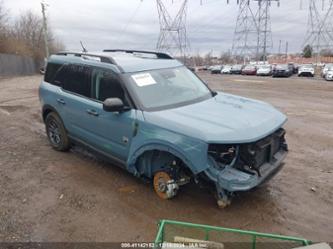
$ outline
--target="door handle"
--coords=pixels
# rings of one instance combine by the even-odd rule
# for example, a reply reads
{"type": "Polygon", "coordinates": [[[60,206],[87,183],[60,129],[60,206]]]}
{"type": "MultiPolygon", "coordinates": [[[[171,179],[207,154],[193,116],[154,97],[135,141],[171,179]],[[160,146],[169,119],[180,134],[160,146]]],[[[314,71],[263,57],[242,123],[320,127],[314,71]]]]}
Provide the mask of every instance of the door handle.
{"type": "Polygon", "coordinates": [[[94,110],[88,109],[85,111],[90,115],[95,116],[99,116],[98,112],[94,110]]]}
{"type": "Polygon", "coordinates": [[[66,103],[63,99],[57,99],[57,102],[63,105],[67,104],[66,103]]]}

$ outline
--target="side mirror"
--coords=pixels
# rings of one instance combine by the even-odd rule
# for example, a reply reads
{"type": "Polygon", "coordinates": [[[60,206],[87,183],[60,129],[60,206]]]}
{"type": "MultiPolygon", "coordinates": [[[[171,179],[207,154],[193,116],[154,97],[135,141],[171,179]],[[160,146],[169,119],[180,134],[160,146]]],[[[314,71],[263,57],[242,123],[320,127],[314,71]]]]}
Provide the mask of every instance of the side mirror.
{"type": "Polygon", "coordinates": [[[45,75],[45,67],[41,67],[39,70],[39,71],[41,75],[45,75]]]}
{"type": "Polygon", "coordinates": [[[129,107],[124,106],[124,105],[123,101],[119,98],[107,98],[103,103],[103,110],[107,112],[122,112],[130,109],[129,108],[129,107]]]}

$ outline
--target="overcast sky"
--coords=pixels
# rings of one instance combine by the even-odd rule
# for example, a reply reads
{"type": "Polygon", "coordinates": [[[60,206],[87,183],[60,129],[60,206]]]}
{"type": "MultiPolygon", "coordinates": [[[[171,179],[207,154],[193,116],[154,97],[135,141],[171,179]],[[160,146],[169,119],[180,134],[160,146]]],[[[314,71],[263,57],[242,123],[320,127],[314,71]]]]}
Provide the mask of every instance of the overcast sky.
{"type": "MultiPolygon", "coordinates": [[[[151,49],[155,48],[159,32],[159,25],[156,4],[155,0],[99,0],[46,0],[49,5],[47,12],[50,24],[55,34],[65,45],[67,49],[80,49],[79,40],[83,41],[88,50],[100,50],[106,48],[122,48],[151,49]]],[[[238,8],[235,0],[230,0],[229,6],[226,0],[202,0],[204,5],[200,6],[200,0],[190,0],[188,8],[188,34],[192,52],[206,53],[211,50],[218,54],[231,48],[238,8]]],[[[281,0],[280,8],[272,3],[271,15],[273,38],[273,47],[272,52],[278,52],[279,40],[283,41],[282,51],[286,40],[289,42],[289,51],[298,52],[304,39],[307,26],[307,0],[303,0],[303,8],[300,8],[300,0],[281,0]]],[[[40,14],[40,0],[4,0],[5,6],[9,9],[12,16],[16,16],[29,9],[33,10],[36,14],[40,14]]],[[[171,4],[171,0],[165,0],[165,4],[171,8],[171,13],[177,6],[178,0],[174,0],[176,4],[171,4]]]]}

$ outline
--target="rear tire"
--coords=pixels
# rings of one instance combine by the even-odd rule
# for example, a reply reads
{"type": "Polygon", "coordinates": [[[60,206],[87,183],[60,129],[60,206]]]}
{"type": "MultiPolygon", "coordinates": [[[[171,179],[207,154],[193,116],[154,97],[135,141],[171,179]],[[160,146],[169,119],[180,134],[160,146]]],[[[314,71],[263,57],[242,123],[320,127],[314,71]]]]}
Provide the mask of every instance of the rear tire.
{"type": "Polygon", "coordinates": [[[47,116],[45,120],[46,130],[47,135],[50,143],[53,148],[58,151],[68,151],[70,147],[70,142],[66,131],[62,121],[58,114],[54,113],[56,112],[52,112],[47,115],[47,116]]]}

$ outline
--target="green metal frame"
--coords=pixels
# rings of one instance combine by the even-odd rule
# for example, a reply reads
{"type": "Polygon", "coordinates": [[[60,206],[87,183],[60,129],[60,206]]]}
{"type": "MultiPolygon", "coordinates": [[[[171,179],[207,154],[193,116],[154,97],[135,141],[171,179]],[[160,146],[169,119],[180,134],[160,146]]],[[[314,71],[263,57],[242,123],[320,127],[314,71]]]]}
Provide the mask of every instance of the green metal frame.
{"type": "Polygon", "coordinates": [[[220,227],[206,225],[184,222],[169,220],[161,220],[158,224],[158,230],[157,235],[154,242],[156,249],[164,240],[164,229],[165,225],[178,225],[183,227],[187,227],[203,229],[206,233],[205,240],[209,240],[209,231],[217,231],[235,233],[252,236],[252,249],[256,249],[256,241],[257,237],[264,238],[274,239],[287,241],[300,243],[304,246],[312,244],[312,242],[308,240],[301,238],[271,234],[265,233],[261,233],[253,231],[235,229],[220,227]]]}

